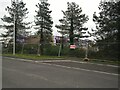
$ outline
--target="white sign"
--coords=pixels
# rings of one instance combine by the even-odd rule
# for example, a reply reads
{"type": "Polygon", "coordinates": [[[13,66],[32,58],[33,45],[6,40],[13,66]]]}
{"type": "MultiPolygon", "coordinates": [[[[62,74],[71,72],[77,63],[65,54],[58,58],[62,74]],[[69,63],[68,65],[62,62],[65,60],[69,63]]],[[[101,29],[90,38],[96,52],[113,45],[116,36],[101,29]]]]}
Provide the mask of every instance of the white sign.
{"type": "Polygon", "coordinates": [[[70,49],[75,49],[77,47],[74,45],[70,45],[70,49]]]}

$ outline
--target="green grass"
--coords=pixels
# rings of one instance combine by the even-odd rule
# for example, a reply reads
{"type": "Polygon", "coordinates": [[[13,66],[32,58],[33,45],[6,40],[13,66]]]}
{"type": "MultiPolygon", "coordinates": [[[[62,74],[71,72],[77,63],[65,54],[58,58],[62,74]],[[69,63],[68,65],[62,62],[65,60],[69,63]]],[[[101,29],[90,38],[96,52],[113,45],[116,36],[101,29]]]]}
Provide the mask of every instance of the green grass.
{"type": "MultiPolygon", "coordinates": [[[[83,61],[84,58],[71,57],[61,56],[62,57],[54,56],[40,56],[33,54],[15,54],[17,55],[9,54],[3,54],[3,56],[11,57],[22,58],[27,59],[40,60],[64,60],[62,59],[70,60],[83,61]]],[[[106,60],[100,59],[102,60],[98,59],[91,59],[88,61],[87,62],[101,64],[105,64],[116,65],[120,64],[120,61],[118,60],[106,60]]]]}
{"type": "Polygon", "coordinates": [[[3,54],[3,56],[11,57],[22,58],[27,59],[40,60],[52,60],[65,59],[63,57],[53,56],[40,56],[32,54],[14,54],[16,55],[10,54],[3,54]]]}

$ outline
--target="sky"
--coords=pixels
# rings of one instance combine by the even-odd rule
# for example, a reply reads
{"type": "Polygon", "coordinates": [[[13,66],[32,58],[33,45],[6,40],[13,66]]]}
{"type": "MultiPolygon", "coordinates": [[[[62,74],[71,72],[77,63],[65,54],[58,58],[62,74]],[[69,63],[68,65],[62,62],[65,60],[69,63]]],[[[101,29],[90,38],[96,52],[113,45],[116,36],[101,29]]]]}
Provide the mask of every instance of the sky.
{"type": "MultiPolygon", "coordinates": [[[[48,3],[50,3],[50,10],[52,10],[52,11],[51,15],[54,23],[53,26],[53,35],[59,35],[61,34],[57,33],[57,28],[54,27],[56,26],[54,25],[59,24],[59,19],[62,19],[63,15],[64,14],[60,11],[64,10],[63,11],[67,10],[67,2],[74,2],[79,5],[82,9],[83,10],[83,14],[84,14],[88,15],[89,19],[89,20],[85,25],[90,31],[93,28],[95,28],[95,25],[93,21],[92,20],[93,14],[94,12],[98,12],[98,10],[99,2],[102,0],[48,0],[48,3]]],[[[34,20],[34,16],[36,15],[35,10],[37,10],[37,7],[35,6],[38,2],[39,4],[39,0],[23,0],[24,3],[26,3],[26,8],[28,8],[29,14],[28,13],[28,18],[27,20],[31,22],[35,21],[34,20]]],[[[0,0],[0,18],[1,18],[6,14],[8,13],[5,10],[6,7],[11,5],[11,0],[0,0]]],[[[0,19],[0,25],[4,23],[1,20],[0,19]]],[[[0,33],[3,33],[3,29],[0,29],[0,33]]],[[[35,32],[34,28],[30,29],[35,32]]]]}

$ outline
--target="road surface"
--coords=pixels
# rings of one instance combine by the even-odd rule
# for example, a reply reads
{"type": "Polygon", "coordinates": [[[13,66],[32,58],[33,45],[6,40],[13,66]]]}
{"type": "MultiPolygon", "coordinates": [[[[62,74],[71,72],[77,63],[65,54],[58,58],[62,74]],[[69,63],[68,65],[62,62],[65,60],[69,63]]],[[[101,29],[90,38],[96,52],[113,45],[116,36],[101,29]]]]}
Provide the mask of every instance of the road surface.
{"type": "MultiPolygon", "coordinates": [[[[105,67],[101,66],[101,68],[103,67],[104,69],[105,70],[100,69],[99,70],[100,66],[95,65],[95,66],[97,68],[93,69],[95,67],[90,68],[91,66],[88,65],[84,63],[77,64],[71,63],[64,64],[60,62],[50,62],[27,62],[17,59],[3,58],[2,63],[3,63],[2,72],[2,87],[5,88],[118,88],[118,82],[117,67],[110,67],[106,66],[107,69],[105,69],[105,67]],[[108,69],[109,67],[111,69],[108,69]],[[108,73],[107,71],[108,70],[108,73]]],[[[93,67],[94,65],[94,64],[92,65],[93,67]]]]}

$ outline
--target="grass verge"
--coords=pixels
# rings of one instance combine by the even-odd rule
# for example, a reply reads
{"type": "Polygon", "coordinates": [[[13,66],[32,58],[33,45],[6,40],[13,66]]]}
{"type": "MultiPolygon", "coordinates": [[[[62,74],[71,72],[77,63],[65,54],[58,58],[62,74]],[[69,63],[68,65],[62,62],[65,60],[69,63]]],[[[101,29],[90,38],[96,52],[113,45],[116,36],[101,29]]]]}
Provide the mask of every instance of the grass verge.
{"type": "Polygon", "coordinates": [[[20,58],[27,59],[40,60],[56,60],[65,59],[63,57],[53,56],[40,56],[32,54],[14,54],[16,55],[10,54],[3,54],[3,56],[10,57],[20,58]]]}
{"type": "Polygon", "coordinates": [[[66,59],[78,61],[82,61],[87,62],[99,64],[105,64],[114,65],[118,65],[116,66],[120,65],[120,60],[109,60],[97,59],[93,59],[89,58],[89,61],[84,61],[84,58],[71,57],[63,57],[66,59]]]}
{"type": "MultiPolygon", "coordinates": [[[[79,61],[83,61],[84,58],[70,57],[60,56],[62,57],[54,56],[40,56],[33,54],[15,54],[17,55],[9,54],[3,54],[2,56],[10,57],[21,58],[26,59],[39,60],[72,60],[79,61]]],[[[100,59],[102,60],[98,59],[90,59],[89,61],[85,61],[83,62],[87,62],[99,64],[105,64],[116,65],[120,65],[120,61],[118,60],[106,60],[100,59]]]]}

